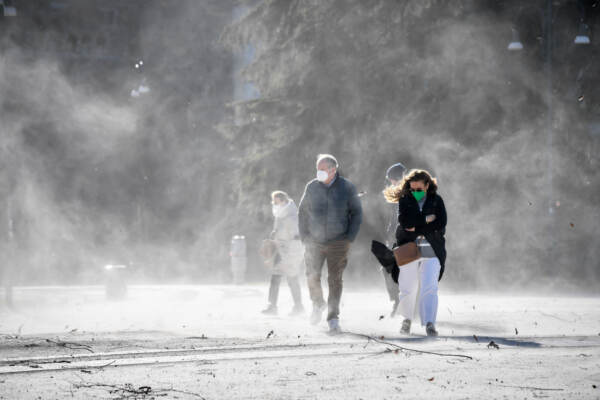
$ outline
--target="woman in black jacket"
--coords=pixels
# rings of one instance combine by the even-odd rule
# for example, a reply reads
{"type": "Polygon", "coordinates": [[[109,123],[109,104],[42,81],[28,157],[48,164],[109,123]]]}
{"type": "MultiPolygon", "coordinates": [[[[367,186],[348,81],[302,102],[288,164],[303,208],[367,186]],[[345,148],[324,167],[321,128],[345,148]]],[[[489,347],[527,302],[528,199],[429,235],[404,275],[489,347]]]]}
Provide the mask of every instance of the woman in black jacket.
{"type": "Polygon", "coordinates": [[[445,228],[447,221],[447,216],[443,200],[437,193],[437,182],[426,170],[412,170],[404,179],[400,185],[386,189],[383,193],[389,202],[398,202],[399,206],[398,227],[396,231],[396,246],[415,241],[421,252],[421,258],[409,264],[402,266],[398,281],[400,292],[400,303],[397,311],[404,316],[401,332],[406,334],[410,333],[411,322],[413,318],[418,294],[419,312],[422,325],[426,327],[427,336],[438,336],[435,326],[438,304],[438,280],[442,277],[446,257],[445,240],[445,228]]]}

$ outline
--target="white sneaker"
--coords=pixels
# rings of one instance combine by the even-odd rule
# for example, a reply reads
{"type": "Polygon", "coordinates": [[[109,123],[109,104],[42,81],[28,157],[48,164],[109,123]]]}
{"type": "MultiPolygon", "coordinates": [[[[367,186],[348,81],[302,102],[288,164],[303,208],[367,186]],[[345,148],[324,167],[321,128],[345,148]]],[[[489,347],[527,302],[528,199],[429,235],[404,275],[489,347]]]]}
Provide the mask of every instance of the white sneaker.
{"type": "Polygon", "coordinates": [[[261,313],[267,315],[277,315],[278,311],[277,306],[272,305],[268,305],[266,309],[262,310],[261,313]]]}
{"type": "Polygon", "coordinates": [[[341,327],[340,327],[338,319],[332,319],[328,321],[329,329],[329,334],[332,335],[336,335],[342,333],[341,327]]]}
{"type": "Polygon", "coordinates": [[[288,316],[292,316],[291,317],[300,315],[304,313],[304,308],[301,303],[300,305],[295,305],[288,315],[288,316]]]}
{"type": "Polygon", "coordinates": [[[311,314],[310,318],[310,322],[313,326],[319,323],[322,317],[322,314],[325,309],[325,305],[320,305],[322,306],[313,306],[312,314],[311,314]]]}

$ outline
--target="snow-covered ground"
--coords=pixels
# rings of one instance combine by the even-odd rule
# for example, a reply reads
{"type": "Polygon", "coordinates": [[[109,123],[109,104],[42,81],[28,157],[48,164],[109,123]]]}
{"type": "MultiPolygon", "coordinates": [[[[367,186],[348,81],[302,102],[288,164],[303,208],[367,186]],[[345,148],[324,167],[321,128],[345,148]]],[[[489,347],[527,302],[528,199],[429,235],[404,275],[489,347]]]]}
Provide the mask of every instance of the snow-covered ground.
{"type": "MultiPolygon", "coordinates": [[[[15,288],[13,308],[0,307],[0,398],[195,398],[218,399],[241,398],[263,399],[332,398],[356,399],[403,398],[600,398],[600,298],[440,293],[438,320],[439,338],[425,338],[424,329],[415,323],[411,337],[399,335],[400,319],[389,317],[390,304],[383,291],[346,289],[343,296],[341,322],[345,335],[328,337],[325,322],[317,326],[308,325],[307,316],[287,317],[292,302],[285,282],[280,291],[280,316],[264,316],[259,312],[266,305],[267,285],[221,286],[130,286],[127,300],[106,302],[103,286],[15,288]]],[[[310,309],[305,289],[305,307],[310,309]]]]}

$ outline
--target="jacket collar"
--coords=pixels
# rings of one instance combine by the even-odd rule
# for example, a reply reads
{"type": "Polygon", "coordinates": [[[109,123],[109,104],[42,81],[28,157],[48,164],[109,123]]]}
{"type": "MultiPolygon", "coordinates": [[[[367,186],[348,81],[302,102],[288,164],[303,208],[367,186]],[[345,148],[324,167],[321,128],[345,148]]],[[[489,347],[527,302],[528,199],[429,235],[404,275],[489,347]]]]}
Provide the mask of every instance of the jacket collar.
{"type": "Polygon", "coordinates": [[[320,183],[327,188],[329,188],[333,186],[339,178],[339,172],[336,172],[335,176],[329,184],[324,184],[326,183],[320,182],[320,183]]]}

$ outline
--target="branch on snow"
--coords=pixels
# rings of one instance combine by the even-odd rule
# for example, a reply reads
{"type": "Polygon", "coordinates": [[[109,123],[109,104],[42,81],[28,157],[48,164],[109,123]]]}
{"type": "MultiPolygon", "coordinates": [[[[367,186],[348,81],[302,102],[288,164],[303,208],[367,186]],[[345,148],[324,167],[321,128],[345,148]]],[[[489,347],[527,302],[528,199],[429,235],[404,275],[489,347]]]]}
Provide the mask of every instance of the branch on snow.
{"type": "Polygon", "coordinates": [[[422,350],[408,348],[380,339],[374,337],[369,335],[359,333],[351,332],[345,332],[345,333],[360,337],[366,338],[367,340],[372,341],[394,347],[395,349],[423,354],[427,354],[440,356],[445,357],[455,357],[464,358],[472,360],[473,358],[470,356],[459,354],[449,354],[439,353],[422,350]]]}

